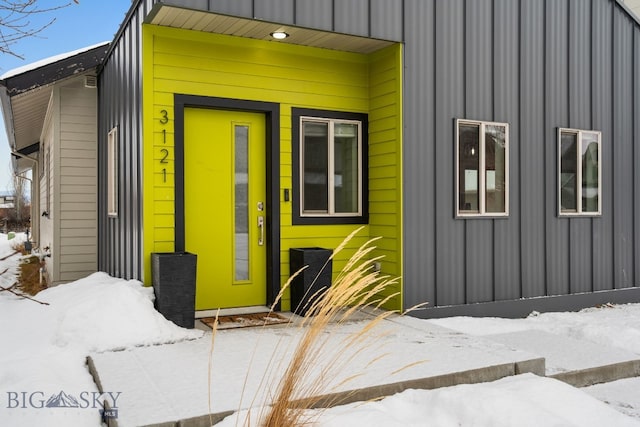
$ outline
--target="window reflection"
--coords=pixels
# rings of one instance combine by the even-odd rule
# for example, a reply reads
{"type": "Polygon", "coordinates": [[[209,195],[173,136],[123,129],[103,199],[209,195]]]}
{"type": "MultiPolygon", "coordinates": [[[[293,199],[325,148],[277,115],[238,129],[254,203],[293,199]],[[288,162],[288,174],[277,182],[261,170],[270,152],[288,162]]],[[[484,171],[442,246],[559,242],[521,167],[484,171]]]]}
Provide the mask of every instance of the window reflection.
{"type": "Polygon", "coordinates": [[[577,134],[563,133],[561,136],[560,148],[561,152],[560,179],[560,199],[561,209],[567,211],[576,211],[577,183],[577,167],[576,163],[577,155],[577,134]]]}
{"type": "Polygon", "coordinates": [[[598,140],[598,134],[584,134],[582,144],[583,148],[582,157],[582,212],[597,212],[599,204],[599,191],[598,140]]]}
{"type": "Polygon", "coordinates": [[[334,185],[335,211],[339,213],[352,213],[358,211],[358,178],[359,174],[358,165],[358,128],[356,124],[336,123],[334,129],[335,129],[334,152],[334,185]]]}
{"type": "Polygon", "coordinates": [[[328,212],[328,197],[327,190],[329,169],[328,160],[328,123],[312,122],[303,122],[303,204],[305,212],[319,212],[324,213],[328,212]]]}
{"type": "Polygon", "coordinates": [[[480,166],[479,159],[480,154],[479,143],[480,125],[462,124],[459,129],[460,144],[459,157],[459,173],[460,177],[459,194],[459,210],[479,212],[479,203],[478,199],[479,187],[478,171],[480,166]]]}
{"type": "Polygon", "coordinates": [[[485,128],[485,168],[486,172],[485,185],[486,192],[485,196],[486,204],[486,211],[494,213],[499,212],[505,212],[506,202],[506,164],[505,157],[506,147],[505,128],[502,126],[488,125],[485,128]]]}

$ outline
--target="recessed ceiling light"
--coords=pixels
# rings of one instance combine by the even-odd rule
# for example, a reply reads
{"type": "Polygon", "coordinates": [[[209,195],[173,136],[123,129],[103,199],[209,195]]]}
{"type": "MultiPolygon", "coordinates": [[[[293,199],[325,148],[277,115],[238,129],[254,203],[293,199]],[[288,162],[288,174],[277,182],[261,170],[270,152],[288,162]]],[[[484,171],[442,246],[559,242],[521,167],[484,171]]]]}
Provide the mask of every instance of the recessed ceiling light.
{"type": "Polygon", "coordinates": [[[289,35],[289,34],[283,31],[277,31],[270,33],[271,37],[272,37],[277,40],[282,40],[288,37],[289,35]]]}

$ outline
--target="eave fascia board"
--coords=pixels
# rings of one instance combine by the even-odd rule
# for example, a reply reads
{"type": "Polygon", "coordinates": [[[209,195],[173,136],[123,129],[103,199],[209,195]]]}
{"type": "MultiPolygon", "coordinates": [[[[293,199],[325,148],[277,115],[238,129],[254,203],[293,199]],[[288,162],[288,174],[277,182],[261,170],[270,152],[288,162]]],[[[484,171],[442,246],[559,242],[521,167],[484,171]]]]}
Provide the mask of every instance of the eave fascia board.
{"type": "Polygon", "coordinates": [[[13,112],[11,104],[11,98],[8,93],[4,79],[0,83],[0,103],[2,110],[3,119],[5,124],[5,130],[7,137],[10,150],[15,151],[16,145],[14,127],[13,112]]]}
{"type": "Polygon", "coordinates": [[[9,97],[13,97],[32,90],[55,83],[59,81],[85,72],[96,68],[104,59],[111,43],[105,43],[88,50],[23,72],[4,79],[2,85],[4,86],[9,97]]]}

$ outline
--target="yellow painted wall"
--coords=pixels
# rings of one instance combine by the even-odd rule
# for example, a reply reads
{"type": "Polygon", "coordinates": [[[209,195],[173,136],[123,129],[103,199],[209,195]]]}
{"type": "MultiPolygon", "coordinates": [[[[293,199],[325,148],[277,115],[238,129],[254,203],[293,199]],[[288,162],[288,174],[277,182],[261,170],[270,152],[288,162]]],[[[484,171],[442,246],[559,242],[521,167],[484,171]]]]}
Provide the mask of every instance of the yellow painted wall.
{"type": "MultiPolygon", "coordinates": [[[[402,134],[402,72],[402,53],[400,45],[395,45],[370,55],[370,68],[369,153],[369,207],[370,211],[369,232],[371,236],[379,236],[383,237],[376,242],[377,248],[375,255],[383,255],[382,274],[402,277],[402,152],[401,148],[402,134]]],[[[402,297],[398,295],[390,300],[385,308],[402,310],[402,297]]],[[[401,292],[401,279],[395,288],[387,287],[387,293],[401,292]]]]}
{"type": "MultiPolygon", "coordinates": [[[[317,246],[334,248],[358,225],[326,225],[292,226],[292,204],[283,200],[283,189],[292,187],[291,128],[291,107],[368,113],[370,122],[370,223],[334,262],[334,273],[340,269],[355,249],[371,236],[384,236],[379,242],[380,252],[387,257],[383,263],[383,273],[401,275],[400,229],[401,211],[400,187],[401,179],[401,81],[400,45],[369,55],[357,54],[192,31],[145,25],[143,29],[144,154],[144,253],[146,282],[150,282],[150,253],[155,252],[169,252],[174,250],[174,177],[173,153],[174,135],[173,98],[175,93],[274,102],[280,103],[280,136],[281,260],[282,284],[289,276],[289,247],[317,246]],[[163,123],[163,110],[167,112],[167,122],[163,123]],[[168,163],[160,163],[165,156],[168,163]]],[[[288,293],[283,300],[283,311],[289,308],[288,293]]],[[[394,308],[400,308],[400,299],[396,299],[394,308]]]]}

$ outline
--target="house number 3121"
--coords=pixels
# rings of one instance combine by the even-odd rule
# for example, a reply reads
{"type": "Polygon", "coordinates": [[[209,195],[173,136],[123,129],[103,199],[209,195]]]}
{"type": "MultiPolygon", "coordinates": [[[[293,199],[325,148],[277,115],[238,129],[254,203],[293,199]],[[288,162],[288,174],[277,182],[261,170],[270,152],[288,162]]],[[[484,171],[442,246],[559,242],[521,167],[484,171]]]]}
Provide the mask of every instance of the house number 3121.
{"type": "MultiPolygon", "coordinates": [[[[163,166],[161,170],[163,178],[163,183],[167,183],[167,171],[164,165],[169,163],[168,158],[169,154],[169,150],[165,148],[160,149],[161,155],[159,162],[163,166]]],[[[159,120],[160,124],[165,125],[168,123],[169,119],[167,110],[160,110],[161,116],[159,120]]],[[[162,129],[163,144],[166,144],[166,129],[162,129]]]]}

